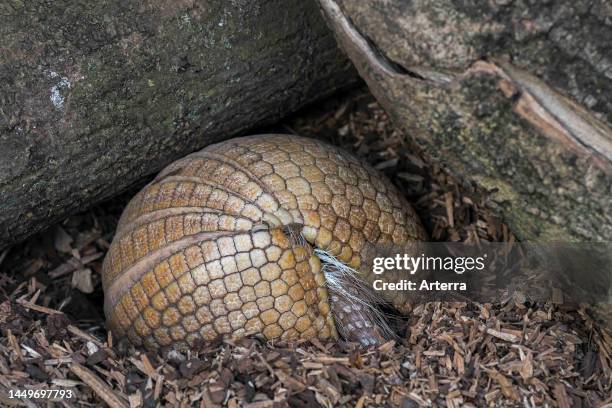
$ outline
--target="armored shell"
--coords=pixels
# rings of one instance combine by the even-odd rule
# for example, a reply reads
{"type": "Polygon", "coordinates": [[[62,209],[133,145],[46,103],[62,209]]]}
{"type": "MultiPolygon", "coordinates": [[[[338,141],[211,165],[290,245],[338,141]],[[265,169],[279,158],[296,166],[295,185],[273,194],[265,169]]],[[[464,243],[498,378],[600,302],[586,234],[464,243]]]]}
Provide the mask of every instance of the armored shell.
{"type": "Polygon", "coordinates": [[[413,210],[389,181],[376,171],[342,150],[313,139],[284,135],[260,135],[234,139],[209,146],[170,165],[130,201],[121,218],[103,267],[103,284],[105,292],[105,311],[110,328],[116,337],[127,336],[132,343],[150,348],[192,346],[200,340],[209,340],[222,336],[240,337],[252,333],[262,333],[267,339],[334,338],[337,334],[321,262],[312,249],[321,248],[356,270],[363,269],[362,251],[367,244],[390,243],[399,245],[426,237],[413,210]]]}

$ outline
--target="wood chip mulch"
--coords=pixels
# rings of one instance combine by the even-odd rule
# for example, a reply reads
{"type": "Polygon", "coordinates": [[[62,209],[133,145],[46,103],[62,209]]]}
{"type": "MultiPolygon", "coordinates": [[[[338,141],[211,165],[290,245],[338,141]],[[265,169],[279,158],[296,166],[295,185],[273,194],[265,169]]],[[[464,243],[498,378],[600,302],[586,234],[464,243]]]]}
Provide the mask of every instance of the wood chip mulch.
{"type": "MultiPolygon", "coordinates": [[[[329,407],[510,406],[533,407],[612,407],[612,339],[597,328],[587,311],[567,309],[554,304],[524,303],[512,299],[500,304],[452,303],[437,302],[419,305],[407,320],[399,322],[398,338],[375,349],[364,350],[343,342],[270,343],[256,337],[233,341],[219,341],[199,345],[186,354],[170,352],[159,355],[136,350],[105,332],[100,279],[101,264],[121,211],[135,190],[120,197],[75,216],[13,248],[0,252],[0,406],[51,406],[47,399],[10,398],[10,391],[51,389],[72,390],[74,398],[55,401],[58,406],[154,407],[158,406],[205,407],[329,407]]],[[[475,189],[461,185],[437,167],[427,163],[390,123],[389,119],[367,92],[359,89],[302,112],[280,124],[260,131],[292,133],[323,138],[354,152],[388,175],[414,204],[434,241],[509,241],[516,240],[505,224],[487,209],[486,198],[475,189]]]]}

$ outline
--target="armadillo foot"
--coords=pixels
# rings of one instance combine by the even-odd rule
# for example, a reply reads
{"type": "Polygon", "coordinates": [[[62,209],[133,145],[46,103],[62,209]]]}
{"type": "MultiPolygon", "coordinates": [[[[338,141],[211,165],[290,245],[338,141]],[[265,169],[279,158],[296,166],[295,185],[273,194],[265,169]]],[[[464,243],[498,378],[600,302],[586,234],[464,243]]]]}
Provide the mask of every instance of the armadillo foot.
{"type": "Polygon", "coordinates": [[[372,288],[361,279],[358,272],[344,264],[327,252],[317,249],[316,253],[323,263],[323,272],[325,276],[328,290],[331,309],[338,333],[347,341],[360,343],[363,347],[377,346],[394,336],[393,330],[388,325],[385,314],[379,306],[386,302],[378,298],[372,288]]]}

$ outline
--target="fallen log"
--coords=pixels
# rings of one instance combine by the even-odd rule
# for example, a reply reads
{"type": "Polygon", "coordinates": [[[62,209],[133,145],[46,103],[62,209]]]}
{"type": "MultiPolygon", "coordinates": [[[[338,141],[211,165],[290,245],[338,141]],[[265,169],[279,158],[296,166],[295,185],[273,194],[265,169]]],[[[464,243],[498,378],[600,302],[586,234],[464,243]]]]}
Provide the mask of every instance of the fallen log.
{"type": "Polygon", "coordinates": [[[58,221],[67,215],[113,196],[185,154],[253,127],[270,123],[306,104],[356,82],[357,76],[349,62],[340,52],[313,1],[191,1],[99,2],[89,0],[77,2],[2,2],[0,11],[0,249],[58,221]]]}
{"type": "MultiPolygon", "coordinates": [[[[602,1],[521,2],[517,1],[461,2],[449,0],[435,3],[426,1],[376,0],[366,2],[319,0],[323,12],[339,43],[353,62],[373,93],[405,133],[430,159],[439,163],[464,183],[479,188],[520,239],[538,241],[610,241],[612,237],[612,97],[611,8],[602,1]]],[[[608,300],[594,306],[605,327],[612,328],[612,286],[608,300]]],[[[605,271],[610,282],[612,271],[605,271]]]]}
{"type": "Polygon", "coordinates": [[[442,1],[433,6],[428,1],[376,0],[365,2],[319,0],[341,46],[347,53],[372,91],[395,120],[429,157],[441,163],[461,180],[478,185],[488,192],[491,204],[499,211],[520,238],[536,240],[612,240],[612,129],[612,50],[608,39],[612,37],[612,27],[609,23],[611,9],[602,2],[575,2],[571,0],[556,2],[487,2],[475,7],[462,2],[442,1]]]}

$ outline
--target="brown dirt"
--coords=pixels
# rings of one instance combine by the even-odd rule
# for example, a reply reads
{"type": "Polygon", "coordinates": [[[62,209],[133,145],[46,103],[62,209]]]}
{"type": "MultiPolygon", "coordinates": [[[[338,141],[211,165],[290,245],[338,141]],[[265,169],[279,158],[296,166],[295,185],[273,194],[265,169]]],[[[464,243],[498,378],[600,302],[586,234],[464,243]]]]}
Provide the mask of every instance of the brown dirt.
{"type": "MultiPolygon", "coordinates": [[[[390,406],[405,407],[428,406],[611,406],[611,340],[595,328],[586,310],[569,310],[548,304],[506,302],[501,304],[431,303],[420,305],[401,326],[399,339],[375,349],[361,350],[351,343],[325,343],[271,344],[257,338],[203,344],[187,354],[171,353],[164,356],[147,354],[109,336],[104,327],[100,278],[101,264],[122,209],[135,191],[131,191],[85,213],[72,216],[56,227],[0,254],[0,405],[41,405],[43,400],[9,399],[9,390],[54,388],[74,391],[74,398],[63,406],[219,406],[275,407],[290,406],[390,406]]],[[[273,128],[258,131],[293,133],[322,138],[351,150],[388,175],[414,204],[432,238],[438,241],[511,241],[515,238],[501,220],[487,210],[486,197],[479,197],[470,186],[458,186],[452,177],[421,159],[415,147],[407,145],[369,93],[360,89],[304,111],[273,128]]]]}

